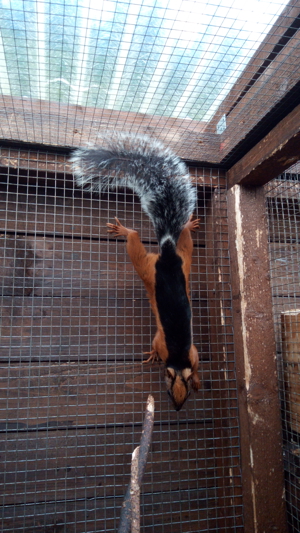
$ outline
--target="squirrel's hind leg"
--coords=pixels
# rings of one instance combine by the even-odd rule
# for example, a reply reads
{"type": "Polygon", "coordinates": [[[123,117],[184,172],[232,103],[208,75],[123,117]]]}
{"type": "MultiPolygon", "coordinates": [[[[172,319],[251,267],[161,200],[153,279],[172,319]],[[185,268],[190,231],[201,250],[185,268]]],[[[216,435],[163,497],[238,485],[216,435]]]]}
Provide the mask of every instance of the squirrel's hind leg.
{"type": "Polygon", "coordinates": [[[164,361],[163,357],[162,356],[163,348],[162,343],[161,334],[159,330],[158,329],[153,340],[152,345],[152,351],[148,352],[144,352],[144,355],[149,355],[148,359],[143,361],[143,363],[152,363],[162,361],[160,360],[164,361]]]}
{"type": "Polygon", "coordinates": [[[152,351],[148,352],[143,352],[143,355],[149,355],[148,359],[144,360],[143,359],[143,364],[149,363],[153,364],[155,362],[159,362],[160,360],[159,354],[153,349],[152,351]]]}

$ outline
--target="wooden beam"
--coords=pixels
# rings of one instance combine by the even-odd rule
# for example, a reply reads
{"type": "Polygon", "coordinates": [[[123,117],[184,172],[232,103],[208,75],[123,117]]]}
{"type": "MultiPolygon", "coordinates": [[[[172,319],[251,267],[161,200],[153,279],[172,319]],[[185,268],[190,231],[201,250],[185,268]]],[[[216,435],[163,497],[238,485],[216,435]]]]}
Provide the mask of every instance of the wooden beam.
{"type": "Polygon", "coordinates": [[[218,162],[219,136],[211,133],[204,133],[205,123],[188,119],[179,119],[171,117],[150,115],[123,111],[77,106],[39,100],[1,96],[0,103],[0,138],[10,140],[64,147],[82,146],[90,142],[95,144],[100,133],[113,130],[122,131],[129,131],[133,133],[147,134],[160,140],[184,160],[218,162]]]}
{"type": "Polygon", "coordinates": [[[230,153],[240,142],[244,140],[247,136],[272,109],[277,104],[283,99],[287,92],[291,90],[300,81],[300,64],[299,57],[300,29],[271,63],[238,103],[226,117],[227,127],[220,137],[220,162],[226,163],[226,159],[230,153]]]}
{"type": "MultiPolygon", "coordinates": [[[[253,85],[257,88],[256,82],[263,73],[263,78],[267,78],[268,74],[264,74],[268,68],[265,68],[268,57],[271,64],[275,54],[276,46],[280,49],[281,45],[283,50],[285,42],[284,34],[289,34],[289,29],[300,14],[300,0],[291,0],[281,14],[255,53],[226,97],[220,105],[215,114],[206,128],[206,131],[215,131],[216,126],[220,119],[225,114],[227,117],[233,111],[240,99],[244,97],[249,91],[250,87],[253,85]]],[[[282,89],[285,85],[284,91],[281,91],[280,98],[283,96],[283,92],[290,90],[291,86],[283,83],[285,79],[281,79],[282,89]]],[[[273,64],[269,70],[275,70],[273,64]]],[[[244,105],[242,101],[240,108],[244,105]]]]}
{"type": "MultiPolygon", "coordinates": [[[[71,166],[69,162],[69,156],[45,151],[30,150],[0,147],[0,173],[3,174],[9,171],[10,176],[13,176],[14,170],[19,182],[26,176],[54,179],[58,186],[62,181],[64,188],[68,182],[70,187],[73,187],[73,178],[71,166]]],[[[226,178],[226,171],[217,167],[212,168],[196,166],[189,166],[189,171],[193,182],[199,186],[215,188],[225,188],[227,183],[226,178]]]]}
{"type": "Polygon", "coordinates": [[[285,533],[287,529],[284,499],[284,488],[280,407],[277,384],[276,356],[269,271],[269,266],[264,187],[250,189],[236,185],[228,192],[229,246],[231,261],[234,339],[239,399],[243,493],[245,528],[245,533],[285,533]]]}
{"type": "Polygon", "coordinates": [[[265,115],[294,87],[300,78],[299,46],[300,30],[293,34],[297,25],[293,24],[300,12],[300,0],[291,0],[288,4],[219,108],[212,120],[208,123],[192,120],[130,112],[62,104],[43,100],[20,98],[2,95],[0,109],[0,137],[7,140],[23,141],[54,146],[72,147],[96,141],[99,133],[110,129],[146,133],[154,136],[161,140],[183,159],[217,165],[221,162],[226,166],[226,158],[240,141],[244,139],[265,115]],[[227,118],[227,127],[221,136],[215,132],[217,122],[224,113],[227,118]]]}
{"type": "Polygon", "coordinates": [[[229,188],[236,184],[241,184],[251,186],[263,185],[280,174],[300,159],[300,104],[288,115],[267,135],[239,161],[228,171],[227,175],[229,188]]]}

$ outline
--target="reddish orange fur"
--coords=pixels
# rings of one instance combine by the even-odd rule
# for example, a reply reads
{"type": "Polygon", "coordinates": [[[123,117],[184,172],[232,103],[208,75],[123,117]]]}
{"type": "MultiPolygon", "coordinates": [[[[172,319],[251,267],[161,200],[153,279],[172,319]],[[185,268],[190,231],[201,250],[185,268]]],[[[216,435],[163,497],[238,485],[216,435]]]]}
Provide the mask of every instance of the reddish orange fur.
{"type": "MultiPolygon", "coordinates": [[[[156,319],[157,331],[152,343],[152,349],[146,362],[157,360],[157,355],[165,364],[168,357],[168,352],[165,340],[165,336],[158,312],[155,296],[155,266],[160,254],[148,253],[141,241],[137,231],[123,227],[116,218],[117,224],[107,224],[110,229],[109,231],[119,235],[127,236],[127,250],[136,271],[144,283],[147,292],[151,307],[156,319]]],[[[196,229],[198,221],[191,221],[191,218],[183,229],[181,233],[177,244],[176,251],[183,261],[182,269],[186,280],[186,286],[187,294],[190,300],[189,279],[191,264],[193,247],[193,243],[190,230],[196,229]]],[[[192,373],[189,379],[194,390],[198,390],[200,385],[200,381],[197,373],[199,360],[197,349],[194,345],[190,346],[189,357],[192,369],[192,373]]]]}

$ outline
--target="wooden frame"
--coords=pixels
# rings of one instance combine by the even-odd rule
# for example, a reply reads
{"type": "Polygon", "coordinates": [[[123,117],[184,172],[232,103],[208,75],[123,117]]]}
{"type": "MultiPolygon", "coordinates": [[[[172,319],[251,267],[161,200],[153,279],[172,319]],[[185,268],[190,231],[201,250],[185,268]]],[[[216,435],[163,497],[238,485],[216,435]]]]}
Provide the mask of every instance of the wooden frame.
{"type": "MultiPolygon", "coordinates": [[[[27,142],[33,144],[33,149],[40,149],[44,145],[62,147],[68,152],[71,146],[83,145],[87,142],[96,142],[99,131],[104,132],[108,129],[126,130],[153,135],[163,141],[181,157],[190,162],[206,163],[208,166],[217,165],[228,168],[232,151],[237,149],[241,142],[246,141],[254,128],[258,129],[258,138],[269,125],[261,125],[260,121],[264,122],[266,115],[296,87],[300,79],[300,63],[298,54],[300,35],[300,0],[291,0],[226,97],[209,123],[136,113],[61,104],[40,100],[2,96],[0,135],[3,139],[20,140],[25,136],[27,142]],[[224,114],[228,125],[221,135],[216,134],[216,124],[224,114]]],[[[245,143],[237,157],[241,157],[249,148],[245,143]]],[[[299,102],[299,96],[295,95],[295,106],[299,102]]],[[[284,116],[284,107],[280,112],[284,116]]],[[[272,119],[274,125],[276,117],[272,119]]]]}
{"type": "MultiPolygon", "coordinates": [[[[218,122],[222,116],[226,115],[226,130],[220,135],[218,161],[222,164],[227,165],[226,160],[233,149],[250,134],[252,129],[257,126],[274,106],[286,96],[299,81],[300,77],[299,47],[300,33],[299,29],[300,19],[300,0],[291,0],[250,61],[204,131],[214,131],[218,122]],[[294,52],[298,50],[298,54],[294,52]]],[[[245,152],[250,148],[245,147],[245,152]]],[[[299,90],[298,92],[298,104],[299,102],[299,90]]]]}
{"type": "Polygon", "coordinates": [[[300,104],[286,117],[261,141],[228,171],[227,175],[229,188],[236,184],[240,184],[252,186],[262,185],[275,178],[281,173],[299,160],[300,156],[300,104]]]}
{"type": "MultiPolygon", "coordinates": [[[[33,177],[52,179],[56,181],[56,185],[65,188],[68,182],[73,189],[73,181],[74,179],[69,161],[69,155],[52,152],[32,150],[18,149],[15,147],[10,148],[0,147],[0,172],[7,174],[8,167],[11,177],[15,174],[18,176],[18,181],[28,178],[33,177]]],[[[218,187],[226,188],[226,170],[219,168],[210,168],[198,166],[189,166],[189,171],[193,181],[199,185],[214,188],[218,187]]]]}
{"type": "MultiPolygon", "coordinates": [[[[270,285],[268,278],[269,271],[263,185],[291,166],[300,156],[300,105],[297,106],[234,165],[228,171],[229,225],[235,344],[240,416],[245,533],[269,533],[286,531],[285,507],[282,495],[284,486],[281,441],[280,409],[278,400],[270,285]]],[[[300,0],[292,0],[286,8],[208,125],[198,122],[80,107],[51,104],[51,117],[49,102],[2,97],[3,107],[0,111],[2,136],[7,138],[7,130],[13,138],[20,138],[23,131],[29,134],[28,141],[53,145],[59,141],[66,149],[66,154],[40,153],[34,144],[31,151],[25,150],[20,159],[18,147],[1,149],[0,164],[3,170],[13,172],[19,177],[54,177],[54,173],[61,173],[62,179],[72,180],[70,169],[65,160],[71,146],[83,144],[90,140],[88,130],[96,140],[99,130],[109,128],[126,129],[154,135],[164,141],[184,159],[218,165],[226,159],[239,142],[243,141],[274,106],[300,81],[300,58],[292,54],[289,72],[284,61],[299,45],[299,28],[288,38],[287,31],[300,16],[300,0]],[[215,133],[216,123],[225,114],[227,118],[227,128],[220,136],[215,133]],[[265,104],[259,108],[257,94],[265,104]],[[282,50],[274,51],[282,41],[282,50]]],[[[224,169],[216,168],[215,173],[202,167],[191,169],[195,181],[205,187],[226,186],[224,169]]],[[[222,321],[221,309],[216,309],[211,326],[222,348],[224,340],[218,333],[222,321]]],[[[209,214],[207,239],[217,231],[213,211],[209,214]]],[[[214,266],[220,267],[220,276],[226,275],[231,269],[222,262],[218,265],[218,250],[215,250],[214,266]]],[[[224,514],[219,521],[219,529],[224,531],[231,526],[229,518],[224,514]]],[[[225,472],[227,479],[230,474],[221,456],[218,460],[220,476],[225,472]]],[[[220,426],[216,429],[223,445],[227,440],[226,428],[220,426]]],[[[228,408],[220,399],[219,420],[228,408]]],[[[220,209],[220,200],[214,197],[215,210],[220,209]]],[[[210,283],[218,285],[212,270],[210,283]]],[[[223,494],[224,510],[229,496],[223,494]]],[[[216,369],[221,361],[215,360],[214,364],[216,369]]],[[[222,496],[222,485],[218,489],[222,496]]]]}
{"type": "Polygon", "coordinates": [[[239,400],[242,464],[245,523],[245,533],[269,533],[276,531],[283,533],[287,530],[285,510],[281,427],[279,398],[277,386],[276,355],[271,295],[270,285],[265,200],[263,187],[249,189],[236,184],[229,192],[228,197],[229,228],[233,301],[234,332],[239,400]]]}
{"type": "Polygon", "coordinates": [[[271,30],[267,35],[252,58],[248,63],[246,68],[220,106],[211,120],[209,124],[215,128],[218,122],[223,115],[229,115],[240,101],[247,88],[252,87],[255,82],[254,78],[256,73],[256,79],[258,79],[258,71],[267,60],[279,41],[280,42],[287,30],[292,24],[295,19],[299,16],[300,8],[300,4],[299,0],[291,0],[287,5],[271,30]]]}

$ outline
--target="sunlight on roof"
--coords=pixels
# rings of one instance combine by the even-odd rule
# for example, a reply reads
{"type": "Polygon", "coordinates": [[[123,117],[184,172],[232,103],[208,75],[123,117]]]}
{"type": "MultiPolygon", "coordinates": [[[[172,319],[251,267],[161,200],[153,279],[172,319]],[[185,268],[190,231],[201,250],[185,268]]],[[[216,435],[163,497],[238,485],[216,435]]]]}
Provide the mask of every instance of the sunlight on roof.
{"type": "Polygon", "coordinates": [[[113,0],[62,1],[0,0],[0,86],[2,94],[22,98],[30,98],[77,105],[205,121],[209,121],[273,25],[285,6],[286,2],[252,0],[247,3],[243,0],[213,2],[169,0],[171,1],[139,0],[133,2],[113,0]]]}

